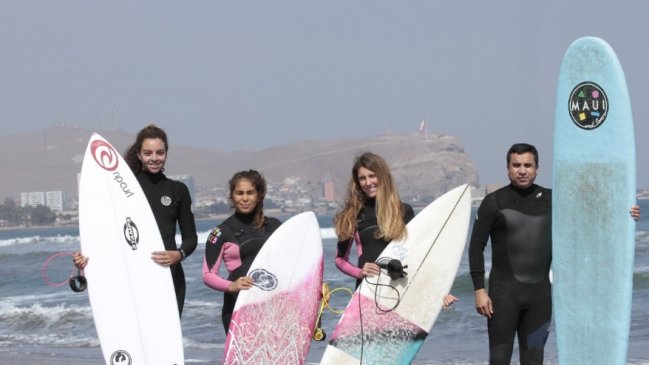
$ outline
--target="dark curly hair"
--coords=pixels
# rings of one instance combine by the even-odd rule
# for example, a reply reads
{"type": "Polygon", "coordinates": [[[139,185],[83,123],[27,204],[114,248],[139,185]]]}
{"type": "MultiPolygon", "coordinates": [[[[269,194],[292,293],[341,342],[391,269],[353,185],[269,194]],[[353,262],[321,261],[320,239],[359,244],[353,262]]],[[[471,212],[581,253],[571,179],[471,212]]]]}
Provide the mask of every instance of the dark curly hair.
{"type": "Polygon", "coordinates": [[[136,173],[142,170],[142,163],[138,157],[138,155],[141,150],[144,139],[154,139],[158,138],[162,140],[165,146],[165,151],[168,152],[169,146],[166,134],[164,130],[153,124],[150,124],[146,126],[138,133],[134,144],[129,147],[124,156],[126,162],[134,173],[136,173]]]}
{"type": "Polygon", "coordinates": [[[267,190],[265,178],[256,170],[251,169],[246,171],[242,171],[235,173],[229,181],[230,192],[229,197],[232,204],[233,201],[232,196],[236,188],[238,182],[244,179],[249,181],[257,192],[258,198],[253,214],[254,216],[254,226],[258,229],[262,227],[265,221],[263,210],[263,203],[267,190]]]}

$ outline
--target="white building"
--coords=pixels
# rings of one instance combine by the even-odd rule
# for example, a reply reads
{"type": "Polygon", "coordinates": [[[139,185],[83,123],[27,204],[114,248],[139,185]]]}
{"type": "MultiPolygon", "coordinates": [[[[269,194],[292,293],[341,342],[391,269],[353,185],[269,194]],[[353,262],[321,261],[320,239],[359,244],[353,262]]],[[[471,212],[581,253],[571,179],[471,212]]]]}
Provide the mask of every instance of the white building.
{"type": "Polygon", "coordinates": [[[38,205],[48,206],[52,211],[59,212],[64,211],[64,195],[62,191],[49,191],[47,192],[25,192],[21,193],[21,207],[31,206],[34,207],[38,205]]]}
{"type": "Polygon", "coordinates": [[[64,209],[64,195],[62,191],[49,191],[45,193],[45,197],[46,203],[45,205],[55,212],[62,212],[64,209]]]}
{"type": "Polygon", "coordinates": [[[42,205],[45,206],[45,192],[21,192],[21,207],[42,205]]]}

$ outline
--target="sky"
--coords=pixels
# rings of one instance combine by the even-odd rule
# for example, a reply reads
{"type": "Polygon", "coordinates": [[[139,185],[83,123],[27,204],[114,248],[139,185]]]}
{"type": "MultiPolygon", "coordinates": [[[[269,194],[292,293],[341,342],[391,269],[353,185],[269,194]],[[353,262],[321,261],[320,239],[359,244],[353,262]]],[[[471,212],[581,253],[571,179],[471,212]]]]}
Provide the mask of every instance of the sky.
{"type": "MultiPolygon", "coordinates": [[[[39,131],[58,124],[92,129],[118,128],[134,133],[147,123],[156,123],[167,131],[171,143],[225,151],[258,150],[299,141],[370,137],[389,132],[416,132],[422,119],[428,123],[428,133],[457,136],[479,171],[481,184],[506,183],[505,153],[510,145],[517,142],[535,143],[540,153],[539,184],[551,186],[553,121],[559,68],[566,49],[577,37],[601,36],[615,49],[627,77],[635,123],[638,176],[638,187],[649,187],[648,103],[649,49],[645,44],[649,31],[649,2],[628,0],[526,1],[520,0],[304,1],[140,0],[136,1],[26,0],[0,3],[0,136],[39,131]]],[[[206,168],[218,168],[218,161],[207,161],[206,168]]]]}

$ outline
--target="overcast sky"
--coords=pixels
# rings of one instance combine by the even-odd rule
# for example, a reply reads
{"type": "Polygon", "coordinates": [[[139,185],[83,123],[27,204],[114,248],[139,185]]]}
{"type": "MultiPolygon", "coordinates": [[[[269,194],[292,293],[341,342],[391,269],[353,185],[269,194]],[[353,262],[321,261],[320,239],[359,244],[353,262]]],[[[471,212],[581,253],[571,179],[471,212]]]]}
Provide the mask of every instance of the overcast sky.
{"type": "MultiPolygon", "coordinates": [[[[552,133],[558,72],[563,54],[572,41],[587,34],[602,37],[616,50],[626,74],[633,104],[638,158],[638,187],[649,187],[648,94],[649,37],[649,1],[529,1],[517,0],[495,1],[380,1],[353,0],[299,1],[140,0],[136,1],[25,0],[0,3],[0,134],[9,135],[42,130],[58,123],[92,129],[115,127],[136,133],[146,123],[155,122],[167,130],[171,143],[225,150],[257,150],[305,139],[318,140],[372,136],[386,132],[415,132],[423,118],[428,122],[429,133],[457,135],[479,170],[481,183],[506,182],[504,154],[511,143],[524,141],[536,144],[541,154],[538,183],[551,185],[552,133]]],[[[206,168],[218,168],[218,161],[206,161],[206,168]]]]}

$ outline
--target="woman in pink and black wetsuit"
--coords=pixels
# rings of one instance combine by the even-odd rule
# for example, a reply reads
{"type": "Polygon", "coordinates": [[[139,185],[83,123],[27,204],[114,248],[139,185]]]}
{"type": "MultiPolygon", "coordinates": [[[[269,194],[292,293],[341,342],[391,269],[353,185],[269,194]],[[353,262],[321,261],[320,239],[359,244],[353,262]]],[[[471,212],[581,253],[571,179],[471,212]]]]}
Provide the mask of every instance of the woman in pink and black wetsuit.
{"type": "Polygon", "coordinates": [[[206,242],[205,255],[203,267],[203,281],[210,288],[224,292],[224,299],[222,313],[222,319],[224,328],[227,334],[238,291],[250,289],[253,284],[252,279],[245,275],[257,254],[268,238],[280,225],[280,221],[274,218],[265,217],[263,213],[263,202],[266,192],[266,182],[259,172],[252,170],[237,172],[229,181],[230,193],[230,199],[235,213],[211,231],[206,242]],[[229,274],[227,280],[219,275],[219,268],[223,261],[229,274]]]}

